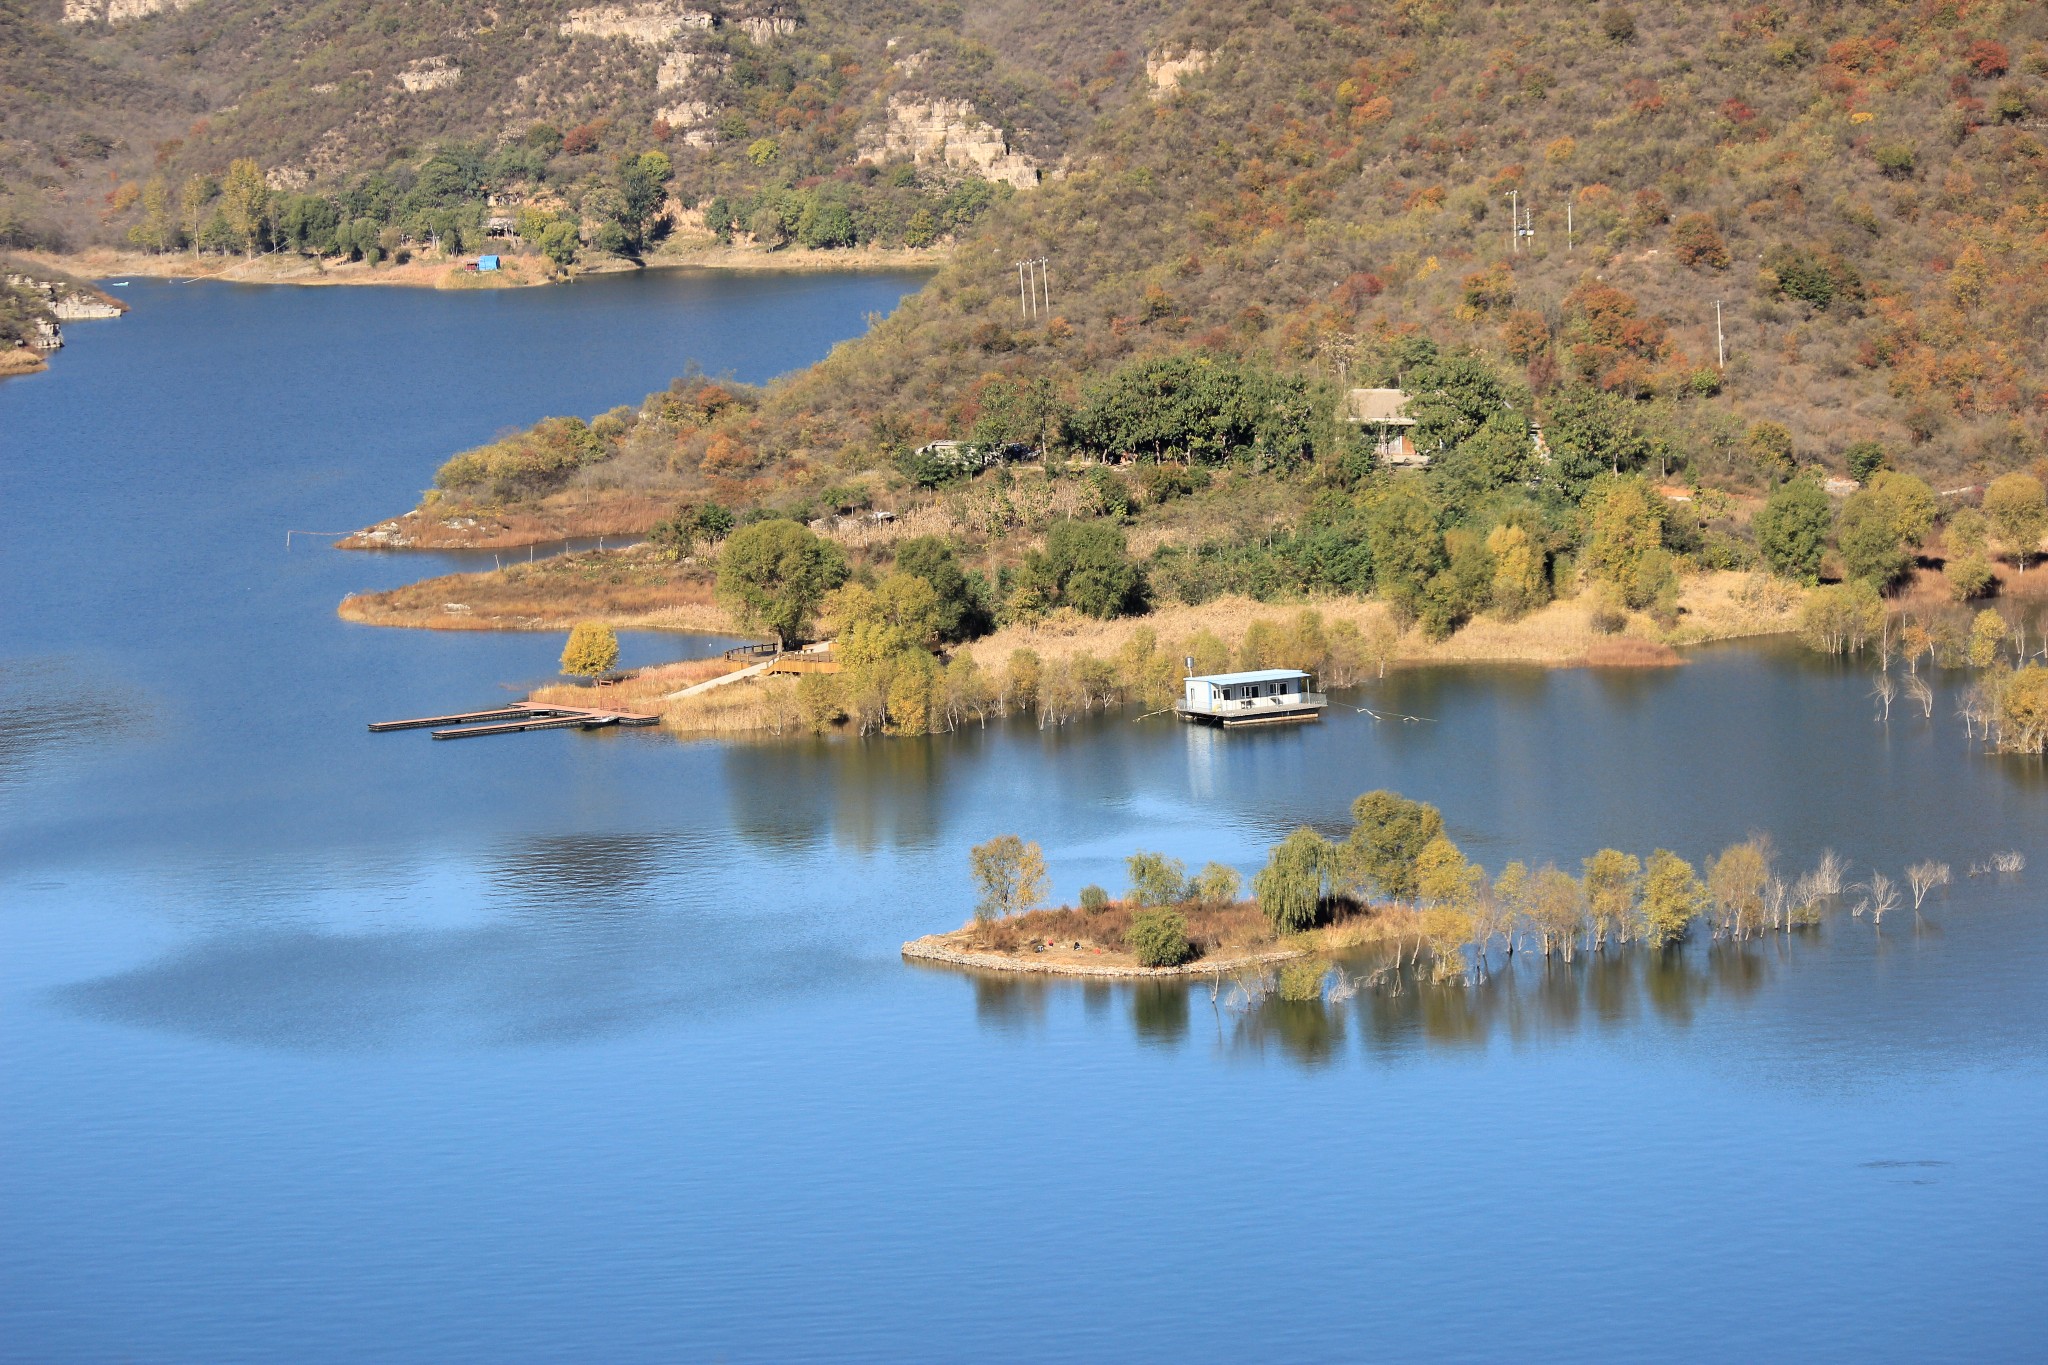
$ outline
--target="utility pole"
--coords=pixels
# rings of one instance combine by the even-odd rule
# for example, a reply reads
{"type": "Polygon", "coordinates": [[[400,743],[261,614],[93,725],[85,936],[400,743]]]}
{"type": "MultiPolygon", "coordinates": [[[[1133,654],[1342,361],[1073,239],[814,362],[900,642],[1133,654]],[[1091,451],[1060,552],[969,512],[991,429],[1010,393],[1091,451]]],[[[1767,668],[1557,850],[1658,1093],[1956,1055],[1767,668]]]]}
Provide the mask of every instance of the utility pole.
{"type": "Polygon", "coordinates": [[[1042,293],[1045,312],[1049,317],[1051,308],[1049,282],[1048,258],[1040,257],[1036,262],[1039,272],[1039,281],[1042,293]]]}
{"type": "Polygon", "coordinates": [[[1716,315],[1717,359],[1718,367],[1725,372],[1725,342],[1722,324],[1722,302],[1717,299],[1715,303],[1716,315]]]}
{"type": "Polygon", "coordinates": [[[1020,316],[1028,319],[1030,315],[1026,282],[1026,262],[1021,261],[1016,263],[1020,297],[1020,316]]]}
{"type": "Polygon", "coordinates": [[[1567,205],[1567,244],[1568,254],[1573,250],[1573,212],[1572,195],[1568,192],[1567,205]]]}
{"type": "Polygon", "coordinates": [[[1511,213],[1510,236],[1511,253],[1519,251],[1520,247],[1520,221],[1518,195],[1518,191],[1511,190],[1508,195],[1511,201],[1511,213]]]}

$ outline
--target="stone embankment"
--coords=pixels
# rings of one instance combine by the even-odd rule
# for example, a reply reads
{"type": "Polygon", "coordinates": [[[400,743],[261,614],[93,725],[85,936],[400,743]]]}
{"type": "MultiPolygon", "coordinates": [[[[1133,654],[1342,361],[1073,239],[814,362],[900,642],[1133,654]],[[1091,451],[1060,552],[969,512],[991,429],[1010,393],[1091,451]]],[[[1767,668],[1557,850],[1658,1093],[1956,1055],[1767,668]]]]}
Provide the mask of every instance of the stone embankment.
{"type": "Polygon", "coordinates": [[[905,958],[967,968],[1018,973],[1132,980],[1216,975],[1308,956],[1305,949],[1285,946],[1200,959],[1175,967],[1151,968],[1125,963],[1092,963],[1055,955],[1024,955],[972,949],[959,946],[956,935],[928,935],[903,944],[901,952],[905,958]]]}

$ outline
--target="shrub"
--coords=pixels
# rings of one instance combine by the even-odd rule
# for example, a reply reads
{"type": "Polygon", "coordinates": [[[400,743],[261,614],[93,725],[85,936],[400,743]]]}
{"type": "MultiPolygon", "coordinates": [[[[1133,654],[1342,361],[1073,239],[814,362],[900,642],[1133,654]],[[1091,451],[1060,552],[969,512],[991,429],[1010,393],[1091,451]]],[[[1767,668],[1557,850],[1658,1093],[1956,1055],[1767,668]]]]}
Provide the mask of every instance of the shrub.
{"type": "Polygon", "coordinates": [[[1689,267],[1719,270],[1729,267],[1730,259],[1724,240],[1710,218],[1705,213],[1692,213],[1680,217],[1673,225],[1674,250],[1681,262],[1689,267]]]}
{"type": "Polygon", "coordinates": [[[1092,912],[1099,911],[1107,907],[1111,901],[1105,889],[1098,885],[1091,884],[1083,887],[1079,894],[1079,903],[1082,909],[1092,912]]]}
{"type": "Polygon", "coordinates": [[[1153,968],[1178,966],[1192,959],[1197,954],[1188,937],[1186,919],[1180,912],[1171,909],[1155,908],[1141,911],[1133,916],[1125,935],[1126,944],[1140,965],[1153,968]]]}
{"type": "Polygon", "coordinates": [[[1906,179],[1911,177],[1915,170],[1917,162],[1915,150],[1909,145],[1900,143],[1878,144],[1872,148],[1872,154],[1881,172],[1890,179],[1906,179]]]}
{"type": "Polygon", "coordinates": [[[1995,577],[1989,565],[1981,555],[1970,555],[1950,563],[1946,570],[1950,595],[1953,600],[1960,603],[1983,597],[1989,594],[1995,583],[1995,577]]]}
{"type": "Polygon", "coordinates": [[[1609,40],[1617,44],[1625,44],[1632,42],[1636,35],[1636,20],[1633,12],[1621,5],[1612,5],[1603,11],[1601,17],[1602,31],[1609,40]]]}
{"type": "Polygon", "coordinates": [[[1890,459],[1883,447],[1877,441],[1863,440],[1851,444],[1844,453],[1849,475],[1860,483],[1867,483],[1877,472],[1891,467],[1890,459]]]}

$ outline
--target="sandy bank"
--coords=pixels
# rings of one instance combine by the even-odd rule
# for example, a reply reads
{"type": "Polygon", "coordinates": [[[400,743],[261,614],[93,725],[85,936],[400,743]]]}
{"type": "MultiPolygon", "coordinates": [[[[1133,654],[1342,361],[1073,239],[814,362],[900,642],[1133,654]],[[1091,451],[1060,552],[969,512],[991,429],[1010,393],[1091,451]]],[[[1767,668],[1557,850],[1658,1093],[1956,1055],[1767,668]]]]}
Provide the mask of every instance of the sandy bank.
{"type": "Polygon", "coordinates": [[[978,950],[962,944],[963,930],[951,934],[929,935],[903,944],[904,958],[988,971],[1098,978],[1142,979],[1216,975],[1308,956],[1306,948],[1281,945],[1202,958],[1179,966],[1154,968],[1140,966],[1129,954],[1095,950],[1056,949],[1030,955],[978,950]]]}
{"type": "Polygon", "coordinates": [[[404,264],[327,261],[280,253],[246,257],[180,253],[163,255],[101,247],[68,254],[19,252],[18,257],[85,278],[134,277],[306,286],[357,285],[446,289],[520,288],[567,282],[580,277],[655,269],[812,273],[935,269],[945,258],[944,251],[871,248],[818,251],[794,246],[768,252],[754,248],[709,246],[660,252],[641,263],[604,257],[577,264],[567,276],[557,275],[541,257],[505,254],[497,272],[471,272],[464,268],[468,259],[414,259],[404,264]]]}

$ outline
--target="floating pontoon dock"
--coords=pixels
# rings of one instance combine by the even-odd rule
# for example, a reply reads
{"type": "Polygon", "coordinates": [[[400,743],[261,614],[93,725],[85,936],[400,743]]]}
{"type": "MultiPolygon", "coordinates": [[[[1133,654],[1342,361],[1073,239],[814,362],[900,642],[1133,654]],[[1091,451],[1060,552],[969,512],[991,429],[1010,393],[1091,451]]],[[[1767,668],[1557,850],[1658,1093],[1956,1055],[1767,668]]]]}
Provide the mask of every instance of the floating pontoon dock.
{"type": "Polygon", "coordinates": [[[499,708],[437,716],[369,723],[368,729],[374,733],[426,728],[433,728],[432,739],[442,740],[562,728],[595,729],[616,726],[652,726],[660,720],[655,715],[523,703],[499,708]]]}

